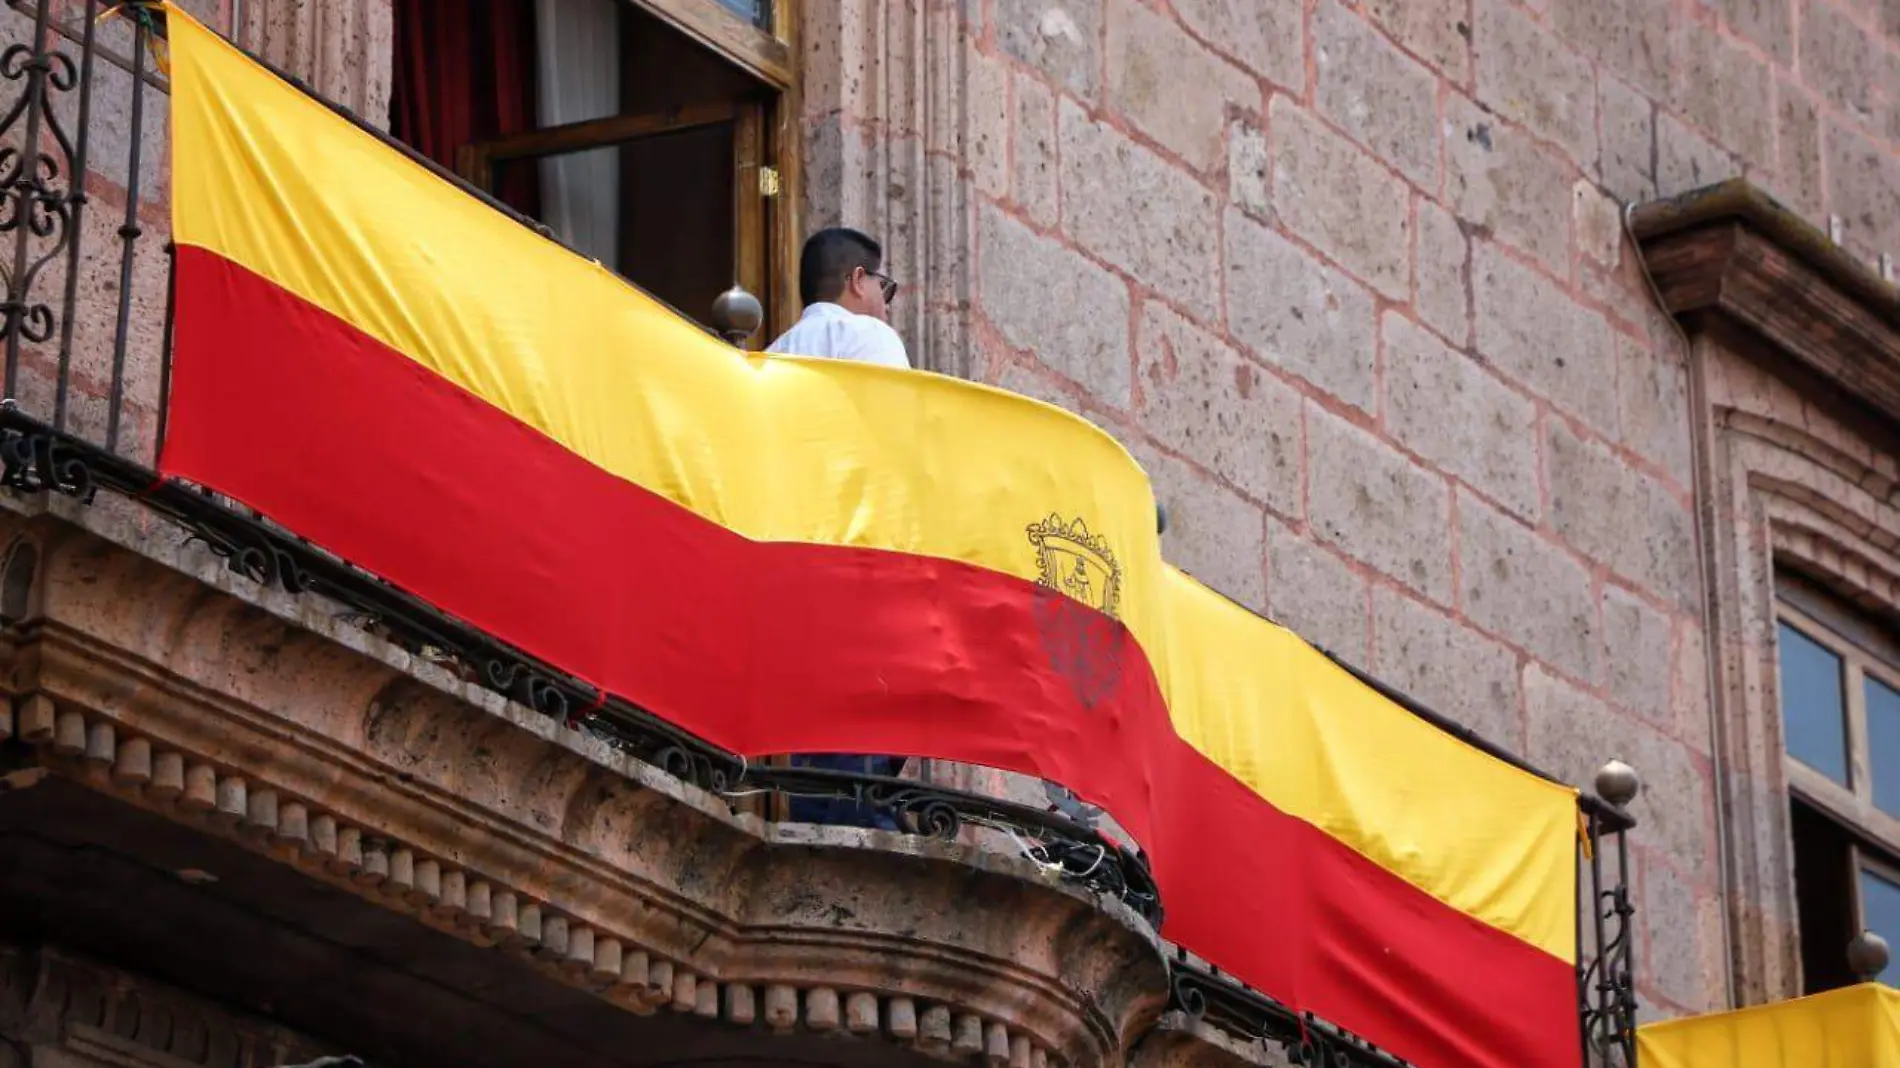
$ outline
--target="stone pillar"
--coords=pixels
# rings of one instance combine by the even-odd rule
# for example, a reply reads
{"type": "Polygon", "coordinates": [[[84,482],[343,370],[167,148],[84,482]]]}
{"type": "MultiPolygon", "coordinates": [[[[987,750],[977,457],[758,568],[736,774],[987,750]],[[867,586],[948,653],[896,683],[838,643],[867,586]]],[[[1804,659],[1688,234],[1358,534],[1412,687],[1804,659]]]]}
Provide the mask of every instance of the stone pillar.
{"type": "Polygon", "coordinates": [[[232,35],[238,44],[274,65],[298,77],[327,98],[346,107],[380,128],[387,128],[393,71],[393,11],[391,0],[231,0],[235,28],[232,35]]]}

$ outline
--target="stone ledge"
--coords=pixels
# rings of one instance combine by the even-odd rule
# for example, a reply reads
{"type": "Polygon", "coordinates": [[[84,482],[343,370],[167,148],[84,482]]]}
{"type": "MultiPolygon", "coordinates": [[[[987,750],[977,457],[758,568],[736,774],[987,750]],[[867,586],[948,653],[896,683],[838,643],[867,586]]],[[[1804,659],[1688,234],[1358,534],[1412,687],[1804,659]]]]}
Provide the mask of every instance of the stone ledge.
{"type": "Polygon", "coordinates": [[[315,598],[295,599],[244,583],[137,511],[52,501],[35,516],[0,512],[0,540],[35,548],[30,585],[11,591],[0,654],[12,707],[0,732],[29,742],[43,765],[114,797],[232,840],[433,927],[513,955],[527,966],[635,1012],[672,1011],[766,1028],[878,1036],[936,1054],[1032,1068],[1051,1063],[1113,1063],[1162,1011],[1168,984],[1157,937],[1125,906],[1059,883],[1025,860],[973,846],[871,832],[783,827],[731,812],[728,804],[342,624],[315,598]]]}

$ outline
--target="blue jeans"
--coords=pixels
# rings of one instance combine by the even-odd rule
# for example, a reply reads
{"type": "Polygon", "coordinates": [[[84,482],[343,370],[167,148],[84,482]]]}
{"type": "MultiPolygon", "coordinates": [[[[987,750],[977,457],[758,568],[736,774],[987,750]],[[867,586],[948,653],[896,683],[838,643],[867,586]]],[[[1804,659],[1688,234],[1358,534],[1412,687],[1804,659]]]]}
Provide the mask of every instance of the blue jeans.
{"type": "MultiPolygon", "coordinates": [[[[789,799],[789,819],[793,822],[859,827],[870,829],[897,830],[897,824],[889,813],[876,811],[869,806],[848,798],[812,798],[794,797],[789,799]]],[[[894,777],[901,773],[906,758],[889,756],[836,754],[792,755],[791,766],[855,772],[894,777]]]]}

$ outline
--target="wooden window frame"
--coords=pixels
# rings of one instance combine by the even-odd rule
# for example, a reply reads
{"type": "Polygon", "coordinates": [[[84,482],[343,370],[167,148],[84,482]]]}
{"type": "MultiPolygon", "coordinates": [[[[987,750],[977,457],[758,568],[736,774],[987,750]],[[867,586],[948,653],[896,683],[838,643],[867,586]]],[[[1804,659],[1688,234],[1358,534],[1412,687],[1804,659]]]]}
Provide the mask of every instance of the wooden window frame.
{"type": "MultiPolygon", "coordinates": [[[[1839,784],[1787,752],[1784,732],[1782,755],[1791,792],[1872,843],[1883,854],[1900,858],[1900,818],[1880,810],[1874,802],[1871,757],[1868,746],[1866,710],[1866,680],[1870,677],[1900,691],[1900,667],[1883,651],[1872,650],[1842,633],[1844,627],[1829,622],[1816,604],[1798,607],[1785,596],[1777,597],[1776,618],[1840,658],[1846,721],[1848,785],[1839,784]]],[[[1858,847],[1853,851],[1855,906],[1859,910],[1858,867],[1872,855],[1858,847]]],[[[1900,767],[1889,773],[1900,774],[1900,767]]]]}
{"type": "MultiPolygon", "coordinates": [[[[803,314],[797,291],[797,266],[803,242],[801,88],[797,65],[801,5],[794,0],[770,0],[770,32],[707,0],[619,0],[647,12],[752,76],[772,92],[770,101],[756,106],[721,104],[683,108],[665,116],[615,116],[542,129],[461,148],[456,172],[479,188],[490,192],[494,165],[512,159],[557,154],[608,145],[640,136],[735,120],[739,122],[734,207],[735,279],[763,302],[766,320],[747,344],[760,349],[803,314]],[[770,166],[777,175],[776,192],[767,195],[760,168],[770,166]]],[[[710,309],[676,309],[699,322],[710,309]]]]}

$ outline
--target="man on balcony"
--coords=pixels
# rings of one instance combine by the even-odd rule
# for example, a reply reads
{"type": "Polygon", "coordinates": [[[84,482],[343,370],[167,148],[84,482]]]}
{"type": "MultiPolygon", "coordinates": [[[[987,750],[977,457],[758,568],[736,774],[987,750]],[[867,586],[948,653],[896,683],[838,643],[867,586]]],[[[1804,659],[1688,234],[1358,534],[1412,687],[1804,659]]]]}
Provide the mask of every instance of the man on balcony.
{"type": "Polygon", "coordinates": [[[859,361],[909,369],[910,365],[902,339],[887,321],[889,305],[899,285],[881,270],[882,247],[872,238],[854,229],[835,227],[816,232],[805,242],[800,261],[800,297],[806,308],[798,322],[769,346],[768,352],[859,361]]]}

